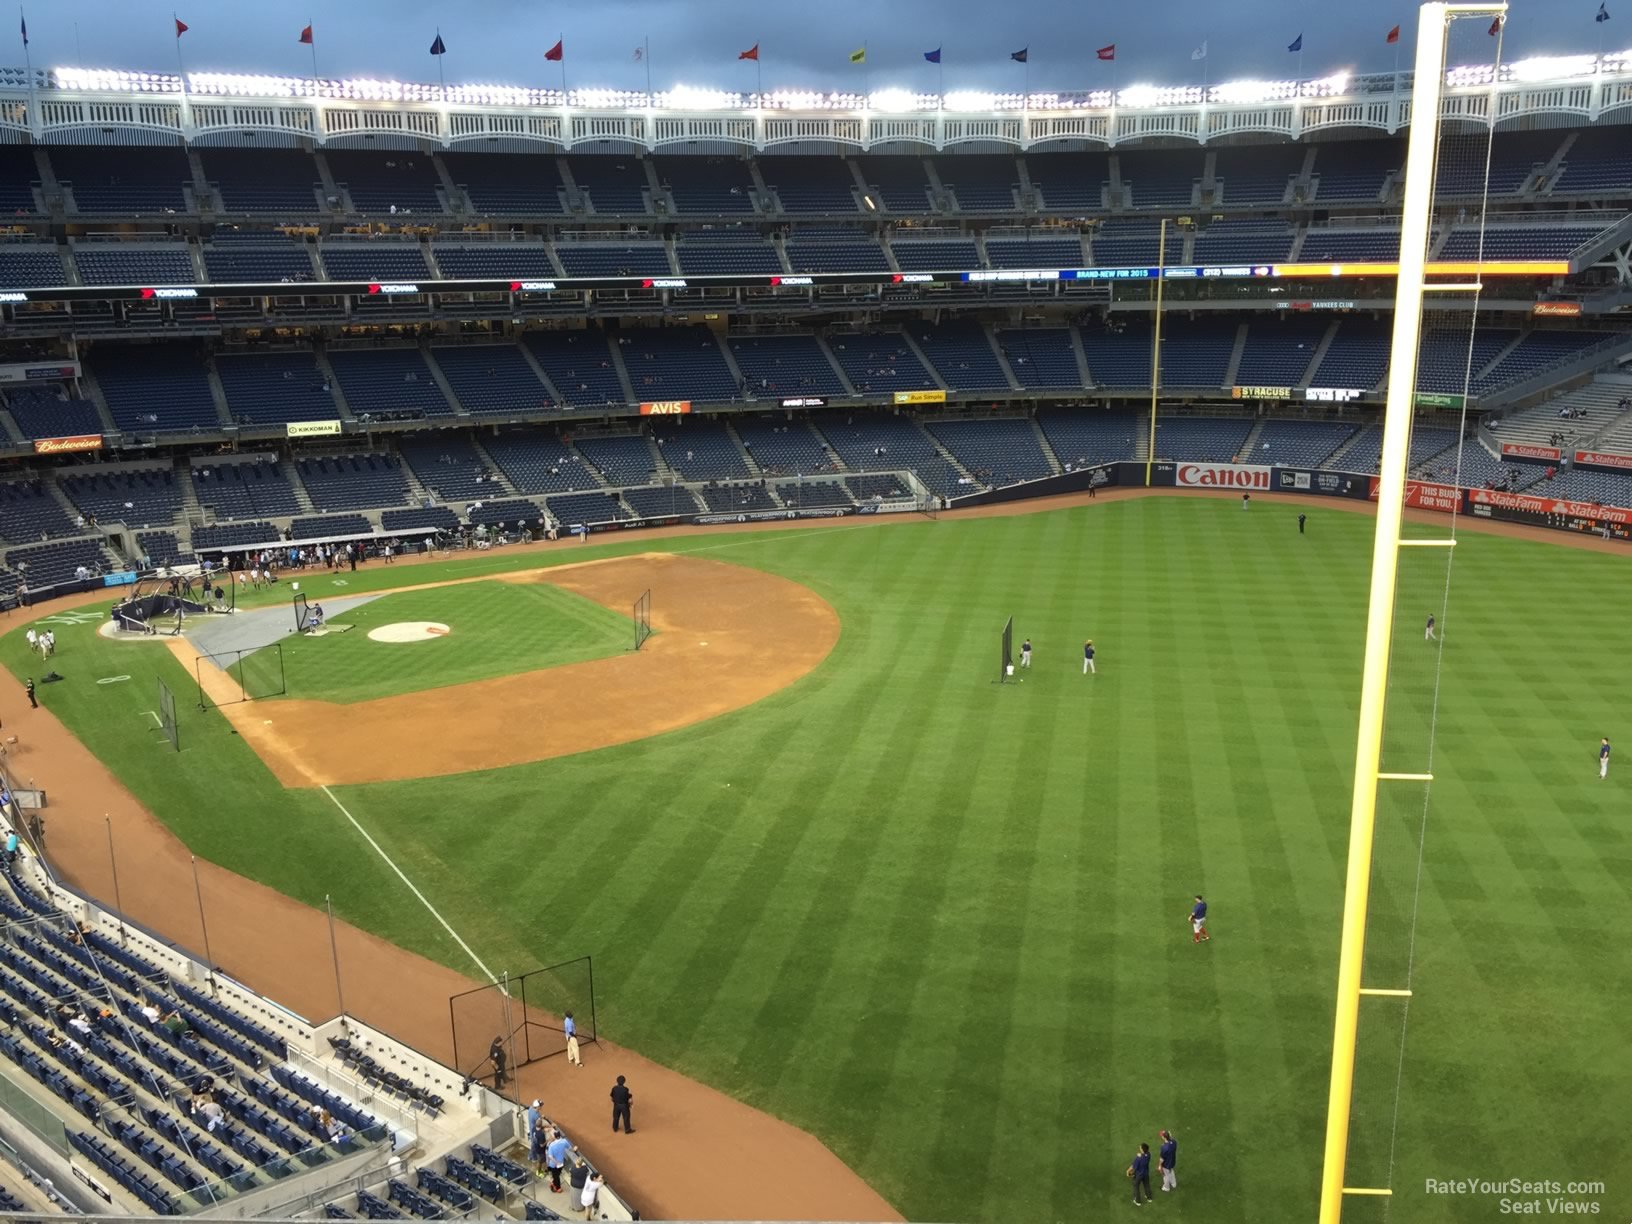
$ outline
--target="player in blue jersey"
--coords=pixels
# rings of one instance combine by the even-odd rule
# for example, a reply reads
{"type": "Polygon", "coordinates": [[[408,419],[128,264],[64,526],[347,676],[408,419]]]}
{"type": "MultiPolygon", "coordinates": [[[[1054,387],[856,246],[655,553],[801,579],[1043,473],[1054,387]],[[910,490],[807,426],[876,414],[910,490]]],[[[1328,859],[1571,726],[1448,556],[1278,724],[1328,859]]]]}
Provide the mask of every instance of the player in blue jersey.
{"type": "Polygon", "coordinates": [[[1189,914],[1189,918],[1193,929],[1193,943],[1209,941],[1210,937],[1206,929],[1206,921],[1208,906],[1202,896],[1198,894],[1194,900],[1194,904],[1189,914]]]}
{"type": "Polygon", "coordinates": [[[1084,643],[1083,674],[1098,673],[1095,661],[1095,649],[1091,639],[1084,643]]]}
{"type": "Polygon", "coordinates": [[[1599,752],[1599,773],[1600,779],[1606,779],[1611,755],[1611,747],[1610,742],[1605,736],[1601,741],[1599,752]]]}

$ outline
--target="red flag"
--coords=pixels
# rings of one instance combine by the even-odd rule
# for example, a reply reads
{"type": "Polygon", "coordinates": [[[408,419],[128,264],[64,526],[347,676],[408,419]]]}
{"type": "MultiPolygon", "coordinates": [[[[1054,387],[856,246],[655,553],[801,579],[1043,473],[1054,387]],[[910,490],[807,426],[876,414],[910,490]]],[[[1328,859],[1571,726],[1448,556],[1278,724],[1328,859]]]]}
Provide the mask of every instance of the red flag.
{"type": "Polygon", "coordinates": [[[1401,26],[1397,25],[1389,30],[1384,41],[1388,44],[1395,44],[1399,41],[1401,30],[1401,26]]]}
{"type": "Polygon", "coordinates": [[[1490,36],[1494,37],[1499,35],[1503,22],[1503,17],[1498,14],[1493,20],[1487,32],[1490,36]]]}
{"type": "Polygon", "coordinates": [[[176,37],[179,39],[182,35],[188,31],[189,27],[177,17],[174,21],[176,37]]]}
{"type": "Polygon", "coordinates": [[[544,53],[544,57],[546,61],[559,62],[563,60],[564,52],[564,40],[558,40],[558,42],[544,53]]]}
{"type": "Polygon", "coordinates": [[[313,28],[309,23],[301,32],[298,40],[299,44],[312,45],[314,41],[313,28]]]}
{"type": "Polygon", "coordinates": [[[759,44],[755,43],[750,49],[739,53],[738,60],[749,60],[758,61],[760,57],[759,52],[759,44]]]}
{"type": "Polygon", "coordinates": [[[1102,61],[1114,61],[1116,54],[1116,46],[1115,43],[1099,48],[1096,53],[1098,59],[1102,61]]]}

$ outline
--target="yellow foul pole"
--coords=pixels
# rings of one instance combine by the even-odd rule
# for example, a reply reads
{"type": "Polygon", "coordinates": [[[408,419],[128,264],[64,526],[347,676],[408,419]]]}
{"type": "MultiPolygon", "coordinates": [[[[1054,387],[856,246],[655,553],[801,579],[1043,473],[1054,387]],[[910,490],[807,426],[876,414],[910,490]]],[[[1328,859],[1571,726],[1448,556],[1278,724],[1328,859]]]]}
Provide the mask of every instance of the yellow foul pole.
{"type": "Polygon", "coordinates": [[[1150,487],[1156,446],[1156,418],[1160,371],[1161,334],[1163,311],[1163,297],[1165,281],[1165,236],[1168,219],[1164,218],[1160,221],[1159,236],[1155,312],[1151,374],[1150,416],[1145,485],[1150,487]]]}
{"type": "Polygon", "coordinates": [[[1344,1194],[1386,1193],[1386,1188],[1345,1188],[1345,1179],[1379,775],[1405,483],[1407,471],[1431,209],[1441,83],[1444,70],[1446,29],[1450,17],[1505,13],[1506,4],[1427,3],[1420,8],[1402,223],[1402,235],[1379,480],[1378,502],[1364,658],[1333,1040],[1333,1050],[1319,1212],[1320,1224],[1339,1224],[1344,1194]]]}

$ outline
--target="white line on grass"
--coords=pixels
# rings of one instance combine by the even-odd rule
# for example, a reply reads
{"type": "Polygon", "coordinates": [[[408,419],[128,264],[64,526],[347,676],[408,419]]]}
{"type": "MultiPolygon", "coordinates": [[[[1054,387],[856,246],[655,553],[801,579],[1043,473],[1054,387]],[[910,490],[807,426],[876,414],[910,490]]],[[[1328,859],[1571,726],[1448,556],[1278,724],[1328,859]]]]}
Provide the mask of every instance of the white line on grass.
{"type": "MultiPolygon", "coordinates": [[[[777,542],[781,542],[806,537],[818,538],[840,533],[881,525],[873,522],[868,522],[817,530],[808,530],[779,534],[777,542]]],[[[735,541],[682,550],[686,553],[706,552],[767,542],[761,538],[749,538],[735,541]]],[[[774,533],[768,532],[743,533],[752,537],[763,537],[774,533]]]]}
{"type": "Polygon", "coordinates": [[[152,711],[145,711],[144,714],[154,718],[155,722],[161,729],[164,725],[162,720],[158,714],[152,711]]]}
{"type": "Polygon", "coordinates": [[[497,977],[485,964],[400,868],[332,792],[327,785],[321,785],[321,790],[387,864],[490,981],[497,982],[497,977]]]}

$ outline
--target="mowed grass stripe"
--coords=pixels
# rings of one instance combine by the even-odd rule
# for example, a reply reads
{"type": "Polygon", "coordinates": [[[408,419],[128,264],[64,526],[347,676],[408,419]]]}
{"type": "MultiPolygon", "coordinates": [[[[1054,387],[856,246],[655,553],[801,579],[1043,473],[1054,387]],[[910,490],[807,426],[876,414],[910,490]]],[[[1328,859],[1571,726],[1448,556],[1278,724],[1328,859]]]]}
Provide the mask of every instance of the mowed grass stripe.
{"type": "MultiPolygon", "coordinates": [[[[1309,1214],[1320,1150],[1371,523],[1316,508],[1301,538],[1288,507],[1175,497],[1042,515],[745,538],[717,556],[804,581],[839,610],[844,634],[827,663],[789,690],[739,713],[638,744],[498,772],[345,791],[346,806],[437,877],[430,895],[487,960],[522,965],[593,951],[604,1032],[812,1129],[913,1218],[1076,1220],[1127,1209],[1126,1159],[1163,1124],[1180,1131],[1182,1191],[1155,1209],[1182,1222],[1309,1214]],[[1008,613],[1038,649],[1024,686],[995,686],[997,632],[1008,613]],[[1193,950],[1181,913],[1197,887],[1216,905],[1216,942],[1193,950]],[[1100,645],[1101,675],[1080,677],[1081,640],[1100,645]]],[[[1630,1140],[1602,1122],[1632,1089],[1619,1020],[1632,980],[1613,944],[1632,880],[1623,778],[1596,781],[1597,735],[1616,735],[1632,661],[1618,617],[1632,587],[1623,559],[1465,533],[1456,550],[1416,958],[1396,1150],[1396,1214],[1426,1223],[1487,1217],[1491,1204],[1422,1194],[1426,1176],[1608,1177],[1632,1168],[1630,1140]]],[[[215,770],[246,759],[226,741],[207,763],[181,754],[182,786],[149,769],[133,782],[194,845],[311,901],[355,871],[350,916],[456,963],[336,820],[285,820],[287,794],[247,784],[212,790],[215,770]],[[240,810],[227,835],[211,799],[225,796],[240,810]]],[[[1421,619],[1443,591],[1443,553],[1437,569],[1411,561],[1401,597],[1388,734],[1390,761],[1422,759],[1438,655],[1421,640],[1421,619]]],[[[1408,794],[1382,809],[1373,967],[1403,966],[1420,810],[1408,794]]],[[[1360,1079],[1358,1156],[1386,1162],[1397,1052],[1386,1024],[1372,1024],[1360,1079]]],[[[128,738],[113,701],[75,714],[82,736],[128,738]]],[[[101,667],[111,646],[88,645],[73,666],[101,667]]]]}

